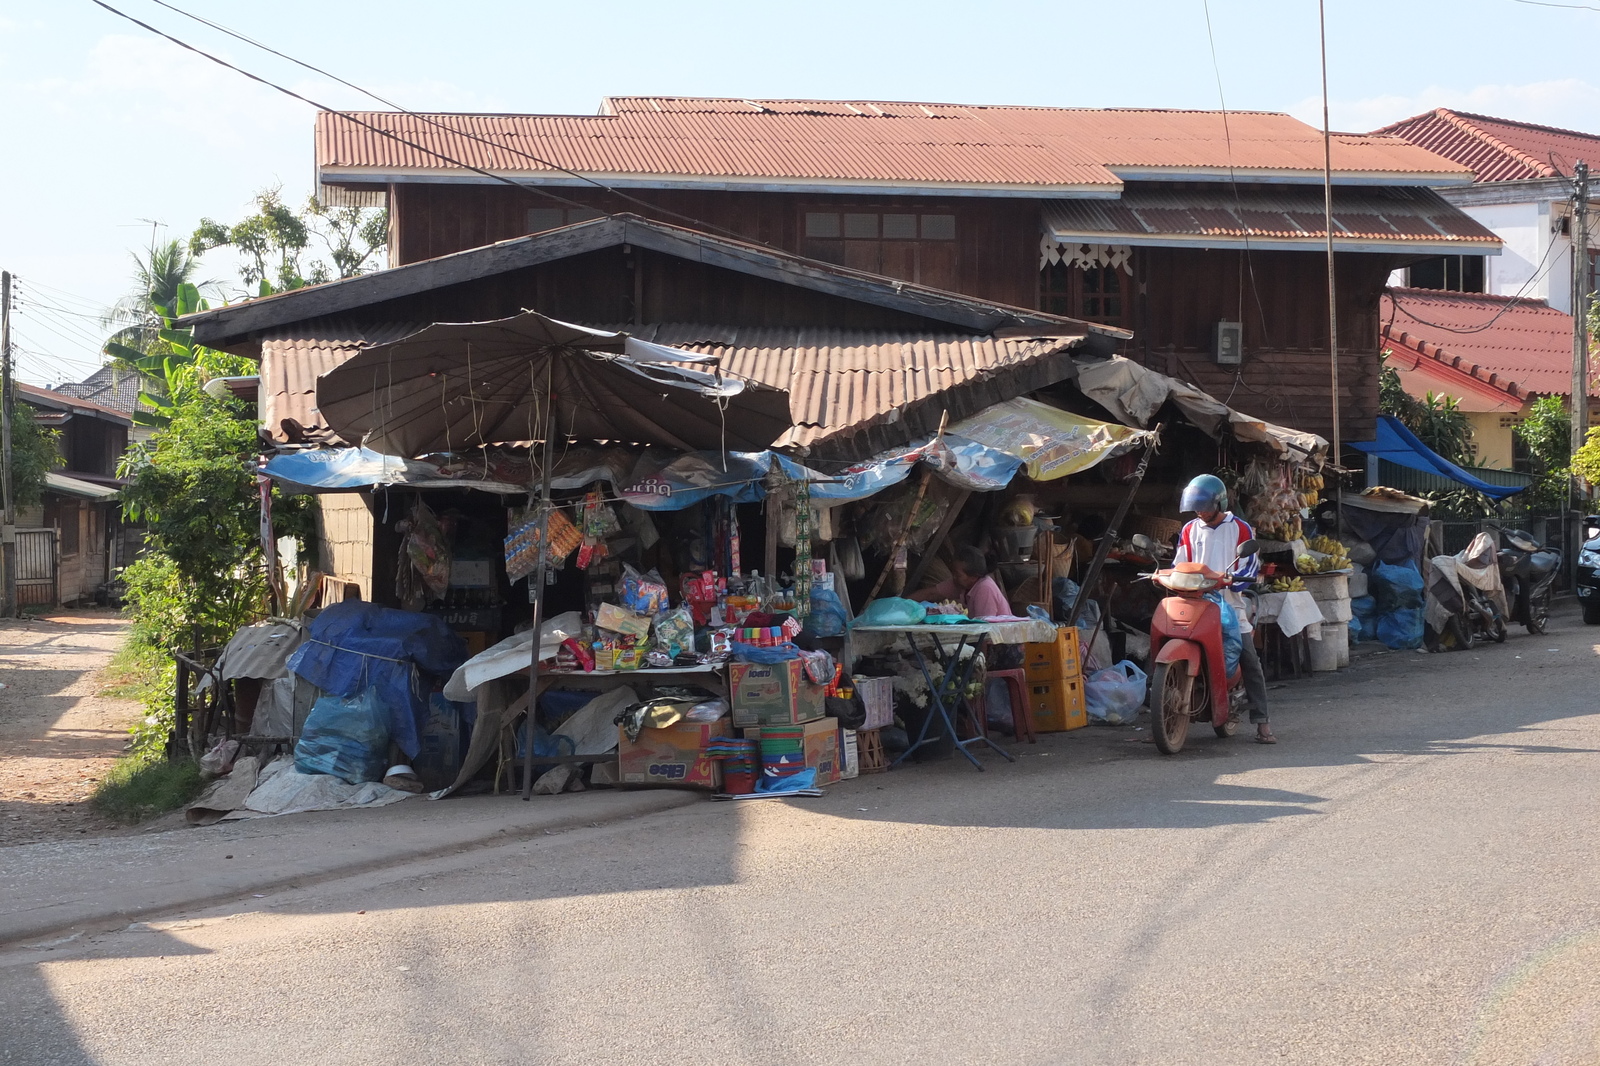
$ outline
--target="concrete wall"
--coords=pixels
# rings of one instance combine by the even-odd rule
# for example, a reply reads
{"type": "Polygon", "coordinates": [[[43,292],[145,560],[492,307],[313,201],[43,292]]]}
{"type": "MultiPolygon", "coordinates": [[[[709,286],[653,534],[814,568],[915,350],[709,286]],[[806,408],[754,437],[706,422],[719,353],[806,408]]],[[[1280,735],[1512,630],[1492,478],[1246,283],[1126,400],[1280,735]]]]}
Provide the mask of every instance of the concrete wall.
{"type": "Polygon", "coordinates": [[[355,584],[360,588],[362,600],[373,600],[374,520],[369,499],[365,493],[326,493],[318,496],[317,529],[320,543],[319,566],[328,577],[355,584]]]}
{"type": "Polygon", "coordinates": [[[1477,464],[1484,467],[1508,470],[1513,469],[1513,427],[1519,419],[1518,413],[1474,412],[1466,415],[1472,428],[1477,464]]]}

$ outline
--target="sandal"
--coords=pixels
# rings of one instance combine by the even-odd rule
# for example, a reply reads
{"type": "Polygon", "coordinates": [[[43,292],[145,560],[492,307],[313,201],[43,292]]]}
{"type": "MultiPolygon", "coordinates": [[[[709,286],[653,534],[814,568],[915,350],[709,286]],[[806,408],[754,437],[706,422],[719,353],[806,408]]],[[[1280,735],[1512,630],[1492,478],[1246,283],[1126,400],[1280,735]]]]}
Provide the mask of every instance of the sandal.
{"type": "Polygon", "coordinates": [[[1270,731],[1265,734],[1258,732],[1254,738],[1256,743],[1265,744],[1275,744],[1279,741],[1270,731]]]}

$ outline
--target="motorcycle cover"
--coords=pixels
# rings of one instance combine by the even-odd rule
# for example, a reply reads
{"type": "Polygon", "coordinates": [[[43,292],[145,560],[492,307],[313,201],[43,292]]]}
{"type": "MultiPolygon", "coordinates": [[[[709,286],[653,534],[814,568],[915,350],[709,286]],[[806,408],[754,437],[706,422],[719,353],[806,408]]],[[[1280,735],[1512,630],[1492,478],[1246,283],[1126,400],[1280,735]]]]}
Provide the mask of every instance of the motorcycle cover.
{"type": "Polygon", "coordinates": [[[1437,556],[1432,559],[1432,571],[1428,582],[1424,621],[1436,632],[1443,632],[1451,614],[1462,609],[1465,599],[1463,583],[1486,593],[1502,616],[1509,617],[1510,612],[1507,604],[1494,541],[1488,534],[1479,533],[1463,551],[1451,556],[1437,556]]]}

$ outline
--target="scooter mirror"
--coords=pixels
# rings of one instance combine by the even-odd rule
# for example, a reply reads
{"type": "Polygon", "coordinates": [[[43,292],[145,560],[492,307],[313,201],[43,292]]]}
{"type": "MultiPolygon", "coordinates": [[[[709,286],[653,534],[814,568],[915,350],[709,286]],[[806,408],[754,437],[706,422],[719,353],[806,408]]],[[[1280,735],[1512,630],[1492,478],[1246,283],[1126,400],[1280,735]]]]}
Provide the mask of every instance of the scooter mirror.
{"type": "Polygon", "coordinates": [[[1258,542],[1254,539],[1248,539],[1237,545],[1237,557],[1242,558],[1251,554],[1255,554],[1258,549],[1258,542]]]}
{"type": "Polygon", "coordinates": [[[1153,555],[1159,550],[1159,546],[1155,540],[1147,535],[1143,534],[1136,534],[1131,537],[1131,542],[1134,547],[1142,552],[1153,555]]]}

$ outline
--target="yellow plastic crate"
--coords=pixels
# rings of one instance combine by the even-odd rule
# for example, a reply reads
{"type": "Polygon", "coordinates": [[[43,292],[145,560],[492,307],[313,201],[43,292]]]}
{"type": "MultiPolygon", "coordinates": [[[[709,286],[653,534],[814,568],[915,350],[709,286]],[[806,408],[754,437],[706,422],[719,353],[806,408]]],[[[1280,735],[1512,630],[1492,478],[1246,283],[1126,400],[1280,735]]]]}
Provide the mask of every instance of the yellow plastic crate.
{"type": "Polygon", "coordinates": [[[1045,682],[1029,681],[1029,709],[1034,732],[1054,732],[1071,730],[1088,725],[1083,683],[1080,678],[1045,682]]]}
{"type": "Polygon", "coordinates": [[[1081,660],[1079,652],[1079,632],[1075,626],[1061,626],[1056,629],[1056,640],[1049,642],[1029,643],[1024,646],[1024,664],[1029,681],[1049,681],[1074,679],[1081,677],[1081,660]]]}

